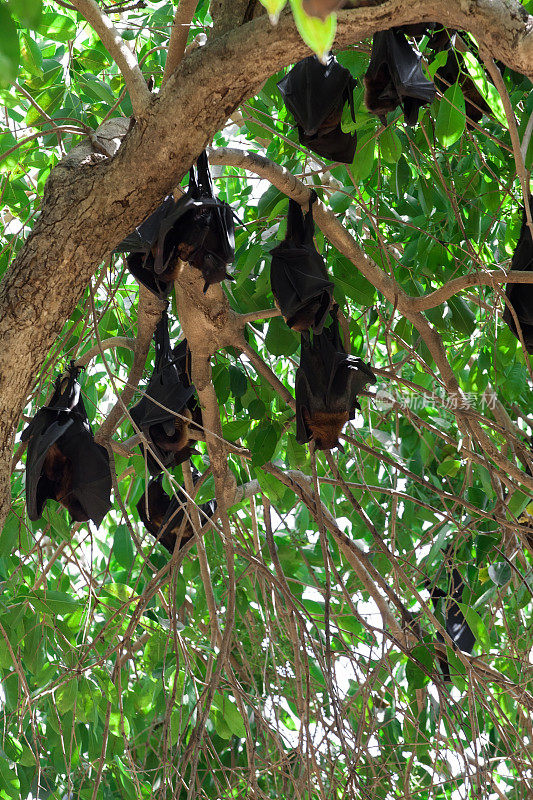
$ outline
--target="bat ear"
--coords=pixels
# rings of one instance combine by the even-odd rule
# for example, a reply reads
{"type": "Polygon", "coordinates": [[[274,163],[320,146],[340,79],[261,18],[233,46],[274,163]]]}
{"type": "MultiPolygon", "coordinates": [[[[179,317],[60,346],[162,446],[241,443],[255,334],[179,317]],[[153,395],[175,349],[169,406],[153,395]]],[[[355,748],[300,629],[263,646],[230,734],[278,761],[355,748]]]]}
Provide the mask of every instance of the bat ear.
{"type": "Polygon", "coordinates": [[[226,270],[225,274],[225,278],[231,281],[235,281],[236,280],[234,276],[230,275],[226,270]]]}
{"type": "Polygon", "coordinates": [[[203,290],[204,295],[207,291],[210,285],[208,281],[205,281],[203,289],[203,290]]]}
{"type": "Polygon", "coordinates": [[[337,442],[337,446],[338,450],[344,454],[345,454],[345,448],[343,444],[339,442],[337,442]]]}

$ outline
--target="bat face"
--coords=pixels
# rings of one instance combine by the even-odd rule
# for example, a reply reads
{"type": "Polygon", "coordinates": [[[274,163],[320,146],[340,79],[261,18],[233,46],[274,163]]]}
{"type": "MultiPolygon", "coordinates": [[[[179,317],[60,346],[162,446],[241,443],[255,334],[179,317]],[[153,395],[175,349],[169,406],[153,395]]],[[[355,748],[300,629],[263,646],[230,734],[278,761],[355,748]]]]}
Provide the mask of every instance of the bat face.
{"type": "Polygon", "coordinates": [[[286,237],[272,252],[271,277],[271,286],[275,301],[289,327],[302,332],[310,329],[320,334],[333,300],[334,283],[330,281],[323,259],[315,248],[313,240],[314,226],[312,214],[312,203],[316,198],[316,194],[311,202],[311,206],[305,218],[300,205],[291,199],[289,205],[286,237]]]}
{"type": "Polygon", "coordinates": [[[186,371],[187,363],[187,344],[185,340],[179,343],[174,354],[171,349],[168,328],[168,316],[164,311],[154,333],[156,352],[154,369],[144,395],[138,404],[131,409],[130,414],[136,426],[144,433],[156,457],[141,444],[140,449],[147,459],[148,469],[152,475],[158,475],[164,467],[168,469],[178,465],[190,457],[192,451],[190,433],[191,424],[195,424],[201,427],[201,412],[195,397],[195,390],[186,371]]]}
{"type": "MultiPolygon", "coordinates": [[[[533,354],[533,285],[525,284],[514,284],[510,281],[506,286],[506,297],[508,302],[513,308],[519,323],[527,352],[533,354]]],[[[519,239],[512,258],[510,273],[514,270],[533,271],[533,242],[524,209],[522,215],[522,224],[519,239]]],[[[507,303],[503,315],[503,319],[517,338],[519,337],[515,320],[507,303]]],[[[533,212],[533,196],[529,195],[530,208],[533,212]]]]}
{"type": "Polygon", "coordinates": [[[36,520],[40,518],[48,499],[56,500],[68,510],[73,521],[80,522],[91,520],[98,526],[110,507],[111,478],[108,454],[104,448],[94,442],[77,380],[79,370],[72,361],[66,374],[56,380],[55,390],[48,405],[39,410],[22,435],[22,440],[28,442],[26,462],[26,499],[29,519],[36,520]]]}
{"type": "Polygon", "coordinates": [[[371,58],[368,69],[364,77],[365,93],[365,103],[369,111],[381,118],[399,106],[403,107],[405,122],[409,125],[417,124],[419,108],[425,105],[431,103],[435,96],[435,86],[424,75],[420,65],[421,55],[411,47],[401,29],[392,29],[376,33],[373,38],[371,58]]]}
{"type": "Polygon", "coordinates": [[[355,417],[355,409],[359,407],[357,396],[369,384],[375,383],[376,379],[370,367],[359,358],[348,355],[342,346],[336,312],[333,312],[332,324],[320,334],[311,337],[302,336],[301,359],[296,375],[295,389],[296,399],[297,440],[301,445],[313,439],[316,449],[332,449],[339,446],[338,439],[345,423],[355,417]]]}
{"type": "Polygon", "coordinates": [[[286,76],[278,82],[278,87],[286,106],[292,114],[296,122],[300,142],[325,158],[351,164],[356,150],[356,136],[342,131],[340,124],[344,105],[349,100],[353,105],[353,91],[355,82],[349,71],[340,65],[334,57],[330,55],[327,64],[323,65],[315,56],[311,56],[297,63],[286,76]]]}
{"type": "MultiPolygon", "coordinates": [[[[146,494],[142,495],[137,504],[137,509],[141,520],[148,531],[169,553],[173,554],[176,544],[180,549],[195,535],[188,521],[181,530],[184,519],[187,500],[185,493],[179,489],[175,497],[171,498],[162,488],[161,475],[150,481],[146,494]]],[[[203,525],[205,521],[205,516],[212,517],[216,509],[216,501],[212,500],[198,507],[202,512],[199,522],[203,525]]],[[[195,472],[192,477],[195,484],[199,474],[195,472]]]]}
{"type": "Polygon", "coordinates": [[[234,232],[233,213],[229,205],[215,197],[205,150],[198,159],[196,167],[191,167],[188,192],[176,201],[168,196],[157,210],[115,248],[115,252],[128,252],[127,266],[136,279],[164,300],[181,268],[180,261],[187,262],[202,272],[207,287],[228,277],[227,268],[234,258],[234,232]]]}

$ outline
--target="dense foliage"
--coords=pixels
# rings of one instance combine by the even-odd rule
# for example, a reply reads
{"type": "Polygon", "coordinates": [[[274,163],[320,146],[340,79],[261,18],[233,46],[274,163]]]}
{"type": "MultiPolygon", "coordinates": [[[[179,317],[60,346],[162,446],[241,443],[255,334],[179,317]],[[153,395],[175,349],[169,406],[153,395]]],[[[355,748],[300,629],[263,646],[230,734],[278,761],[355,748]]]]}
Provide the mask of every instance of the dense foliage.
{"type": "MultiPolygon", "coordinates": [[[[126,417],[112,435],[119,497],[99,530],[88,524],[71,525],[64,510],[50,501],[41,521],[28,522],[24,499],[24,453],[17,435],[11,510],[0,538],[0,798],[298,797],[433,798],[524,798],[531,795],[531,638],[532,586],[529,517],[531,454],[533,379],[529,357],[501,319],[505,283],[494,279],[454,286],[453,280],[478,272],[507,271],[519,235],[523,198],[509,125],[500,94],[485,72],[474,40],[464,33],[465,68],[493,112],[468,125],[460,81],[439,94],[411,129],[399,109],[384,126],[364,109],[362,77],[369,63],[370,40],[336,54],[357,80],[354,123],[347,112],[344,127],[357,130],[358,146],[353,165],[330,165],[303,148],[272,76],[213,139],[213,152],[227,146],[260,153],[310,186],[369,257],[413,299],[447,286],[450,290],[416,307],[410,320],[316,229],[315,243],[327,261],[353,353],[371,362],[379,382],[368,390],[354,422],[345,428],[344,451],[312,452],[296,442],[294,415],[274,378],[293,393],[301,339],[272,310],[269,252],[284,236],[288,197],[252,172],[231,166],[213,167],[217,192],[243,221],[236,229],[235,281],[223,284],[233,311],[249,315],[246,341],[267,367],[257,371],[257,359],[230,347],[218,352],[212,363],[224,437],[235,444],[228,461],[242,498],[230,508],[231,543],[217,519],[187,551],[170,558],[143,529],[135,506],[147,481],[145,459],[123,445],[135,432],[126,417]],[[435,642],[443,614],[429,602],[428,584],[447,589],[452,562],[466,582],[462,610],[476,638],[475,658],[446,649],[453,682],[443,681],[435,642]],[[431,326],[415,325],[417,307],[431,326]]],[[[31,231],[45,182],[58,161],[109,117],[132,114],[122,75],[95,33],[68,2],[0,1],[0,119],[1,276],[31,231]]],[[[74,358],[87,367],[81,379],[85,404],[95,432],[114,405],[133,364],[139,287],[118,255],[99,268],[37,377],[18,434],[50,394],[51,380],[74,358]]],[[[107,6],[118,31],[159,88],[175,8],[167,1],[107,6]]],[[[500,65],[529,171],[533,101],[529,79],[500,65]]],[[[212,22],[207,0],[199,0],[188,38],[209,32],[212,22]]],[[[199,441],[193,463],[204,474],[210,468],[206,445],[199,441]]],[[[195,499],[200,503],[214,497],[214,479],[208,472],[195,499]]],[[[162,481],[169,494],[186,480],[180,467],[162,481]]],[[[169,311],[173,342],[182,335],[173,298],[169,311]]],[[[433,76],[443,58],[427,51],[426,73],[433,76]]],[[[151,372],[152,348],[140,388],[151,372]]]]}

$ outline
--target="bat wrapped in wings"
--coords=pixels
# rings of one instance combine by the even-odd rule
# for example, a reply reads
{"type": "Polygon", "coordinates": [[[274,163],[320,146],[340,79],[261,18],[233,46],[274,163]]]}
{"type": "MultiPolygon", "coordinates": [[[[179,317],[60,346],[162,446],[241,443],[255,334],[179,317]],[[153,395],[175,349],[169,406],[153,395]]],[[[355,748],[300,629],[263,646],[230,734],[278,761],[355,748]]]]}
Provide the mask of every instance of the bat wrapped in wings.
{"type": "MultiPolygon", "coordinates": [[[[448,593],[426,582],[433,603],[436,608],[439,602],[443,600],[443,614],[446,631],[456,646],[468,653],[472,653],[475,642],[475,637],[466,620],[458,604],[462,601],[463,592],[465,585],[461,575],[457,569],[453,568],[448,593]]],[[[439,655],[438,660],[445,682],[451,682],[449,663],[445,655],[439,655]]],[[[437,640],[443,644],[444,637],[437,631],[437,640]]]]}
{"type": "MultiPolygon", "coordinates": [[[[162,474],[150,480],[146,493],[142,495],[137,504],[137,509],[140,518],[148,532],[172,555],[179,537],[179,548],[183,547],[195,534],[188,518],[184,524],[187,501],[187,497],[180,488],[171,499],[162,486],[162,474]]],[[[211,518],[215,512],[217,505],[215,499],[199,506],[200,514],[200,525],[204,524],[207,517],[211,518]]],[[[194,484],[200,475],[195,470],[193,476],[194,484]]]]}
{"type": "Polygon", "coordinates": [[[410,45],[404,33],[398,29],[393,29],[377,32],[373,37],[371,56],[368,69],[364,77],[365,93],[365,103],[368,110],[376,115],[386,124],[386,114],[401,106],[404,113],[405,122],[409,125],[416,125],[420,107],[431,103],[435,96],[435,85],[425,77],[420,64],[421,54],[410,45]]]}
{"type": "Polygon", "coordinates": [[[337,447],[342,448],[338,441],[344,424],[355,417],[355,409],[360,408],[357,397],[367,384],[374,384],[376,379],[370,367],[362,359],[347,354],[341,342],[337,316],[334,310],[332,317],[332,323],[319,334],[311,338],[305,335],[301,336],[301,361],[296,373],[295,386],[296,412],[296,437],[300,445],[313,440],[316,448],[325,450],[337,447]]]}
{"type": "Polygon", "coordinates": [[[204,293],[210,285],[232,277],[226,272],[234,257],[234,230],[233,211],[229,205],[215,197],[207,156],[205,150],[190,171],[188,192],[176,201],[171,197],[167,197],[154,213],[150,216],[115,248],[115,252],[129,253],[127,264],[134,277],[153,292],[164,298],[170,289],[172,281],[176,278],[180,260],[187,262],[201,271],[204,278],[204,293]]]}
{"type": "MultiPolygon", "coordinates": [[[[514,284],[510,281],[506,286],[506,304],[503,315],[503,319],[507,324],[514,335],[519,338],[516,324],[510,306],[512,307],[519,324],[526,349],[528,353],[533,353],[533,284],[514,284]]],[[[522,221],[519,239],[514,252],[511,263],[510,276],[513,270],[533,271],[533,244],[531,232],[527,223],[525,209],[522,209],[522,221]]],[[[533,196],[529,195],[528,199],[532,216],[533,214],[533,196]]]]}
{"type": "Polygon", "coordinates": [[[326,318],[333,301],[334,284],[329,278],[324,262],[314,245],[313,239],[314,227],[312,211],[312,204],[317,198],[315,191],[311,194],[309,210],[304,218],[301,206],[290,198],[285,239],[271,251],[272,259],[270,278],[275,302],[289,327],[301,332],[311,329],[316,333],[321,333],[326,318]]]}
{"type": "MultiPolygon", "coordinates": [[[[191,446],[190,429],[196,423],[201,424],[201,413],[195,397],[195,391],[186,372],[183,368],[187,352],[187,342],[183,339],[173,353],[170,346],[167,315],[164,311],[156,329],[154,336],[156,354],[153,372],[144,395],[138,404],[131,409],[130,413],[133,421],[146,437],[153,452],[147,451],[147,462],[150,473],[155,476],[164,468],[168,469],[179,464],[188,459],[193,451],[191,446]]],[[[144,453],[143,445],[140,450],[144,453]]]]}
{"type": "Polygon", "coordinates": [[[66,373],[56,379],[54,392],[48,404],[39,410],[22,434],[22,441],[28,441],[26,460],[26,500],[29,519],[34,521],[40,518],[48,499],[56,500],[68,510],[73,521],[80,522],[92,520],[98,527],[110,508],[111,477],[107,449],[95,443],[77,380],[80,370],[72,360],[66,373]]]}
{"type": "Polygon", "coordinates": [[[325,66],[314,55],[301,60],[277,84],[286,106],[293,116],[297,124],[299,141],[324,158],[345,163],[351,163],[354,157],[357,141],[356,136],[342,131],[341,126],[342,111],[347,101],[351,104],[353,112],[353,92],[355,81],[349,71],[338,63],[334,56],[330,54],[325,66]]]}

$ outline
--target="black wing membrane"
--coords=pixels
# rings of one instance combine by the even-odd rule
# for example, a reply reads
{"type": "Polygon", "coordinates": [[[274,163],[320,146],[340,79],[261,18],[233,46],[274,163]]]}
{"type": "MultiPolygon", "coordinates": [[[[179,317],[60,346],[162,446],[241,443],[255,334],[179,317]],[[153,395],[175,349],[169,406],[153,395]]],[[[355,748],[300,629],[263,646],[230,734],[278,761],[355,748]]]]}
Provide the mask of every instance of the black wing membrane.
{"type": "Polygon", "coordinates": [[[355,81],[349,71],[340,65],[333,55],[329,55],[326,65],[322,64],[316,56],[310,56],[297,63],[277,84],[286,106],[293,116],[297,124],[299,141],[321,156],[328,159],[348,163],[353,161],[357,142],[356,135],[343,132],[341,128],[341,119],[344,106],[347,101],[351,103],[353,111],[353,92],[355,81]]]}
{"type": "MultiPolygon", "coordinates": [[[[146,452],[148,468],[152,475],[158,475],[164,468],[168,469],[178,465],[190,457],[193,450],[191,446],[190,427],[192,423],[201,424],[201,413],[196,400],[194,387],[190,382],[188,374],[179,370],[186,362],[186,342],[181,342],[173,353],[170,346],[167,312],[163,312],[154,334],[156,355],[153,372],[144,395],[138,404],[130,410],[132,420],[145,436],[150,444],[150,448],[146,452]]],[[[141,444],[141,452],[145,453],[145,447],[141,444]]]]}
{"type": "Polygon", "coordinates": [[[111,476],[107,450],[95,442],[88,420],[77,379],[80,369],[71,362],[66,374],[60,376],[56,379],[54,392],[47,406],[40,409],[22,434],[22,440],[28,442],[26,461],[26,501],[29,518],[34,521],[40,518],[48,499],[56,500],[68,510],[73,521],[80,522],[92,520],[98,527],[111,507],[111,476]]]}
{"type": "Polygon", "coordinates": [[[386,124],[386,114],[399,106],[403,109],[405,121],[408,125],[415,125],[418,120],[419,108],[432,102],[435,96],[435,85],[425,77],[420,64],[421,54],[411,46],[401,30],[393,28],[389,30],[377,32],[373,37],[371,57],[368,69],[364,77],[365,93],[365,103],[368,110],[376,115],[386,124]]]}
{"type": "Polygon", "coordinates": [[[127,260],[128,268],[137,280],[164,300],[179,269],[179,260],[187,262],[201,271],[205,281],[204,293],[210,285],[231,277],[226,270],[233,260],[235,249],[233,211],[229,205],[215,197],[206,151],[198,157],[196,166],[190,169],[188,192],[176,201],[171,197],[167,197],[158,209],[116,247],[114,252],[126,252],[130,254],[127,260]]]}
{"type": "Polygon", "coordinates": [[[333,301],[334,284],[329,278],[324,261],[316,249],[313,240],[314,227],[312,211],[312,203],[316,198],[316,193],[312,192],[309,210],[304,218],[301,206],[293,200],[289,199],[289,209],[287,221],[287,230],[285,239],[271,251],[272,259],[270,279],[275,302],[289,327],[301,332],[311,329],[316,333],[321,332],[333,301]]]}
{"type": "Polygon", "coordinates": [[[348,355],[342,345],[336,313],[333,313],[331,325],[320,334],[309,337],[302,335],[301,342],[301,359],[295,381],[297,440],[301,445],[313,439],[317,449],[325,449],[341,448],[338,438],[345,423],[354,418],[356,409],[360,408],[356,396],[369,384],[374,384],[376,379],[370,367],[361,358],[348,355]]]}
{"type": "MultiPolygon", "coordinates": [[[[443,613],[446,631],[456,646],[463,651],[471,653],[475,644],[475,637],[457,603],[462,602],[463,590],[465,585],[461,575],[457,569],[453,568],[448,593],[436,587],[426,584],[435,607],[442,599],[443,603],[443,613]]],[[[449,664],[445,655],[439,655],[438,660],[445,681],[450,683],[451,679],[449,664]]],[[[444,643],[444,637],[437,631],[437,641],[444,643]]]]}
{"type": "MultiPolygon", "coordinates": [[[[515,284],[508,282],[506,286],[506,305],[503,315],[503,319],[507,324],[514,335],[519,338],[517,327],[509,306],[512,306],[518,320],[526,349],[528,353],[533,353],[533,284],[515,284]]],[[[533,242],[524,207],[522,213],[522,221],[519,239],[512,258],[510,273],[514,270],[527,271],[533,271],[533,242]]],[[[533,215],[533,196],[529,195],[528,199],[531,211],[533,215]]]]}
{"type": "MultiPolygon", "coordinates": [[[[172,555],[179,537],[179,548],[183,547],[195,534],[188,520],[183,524],[185,519],[187,500],[185,493],[180,489],[171,499],[162,486],[162,475],[151,479],[146,490],[137,503],[137,508],[140,518],[148,532],[172,555]]],[[[200,512],[200,524],[204,524],[206,516],[211,518],[215,512],[217,505],[215,499],[199,506],[200,512]]],[[[195,472],[193,479],[195,483],[199,475],[195,472]]]]}

